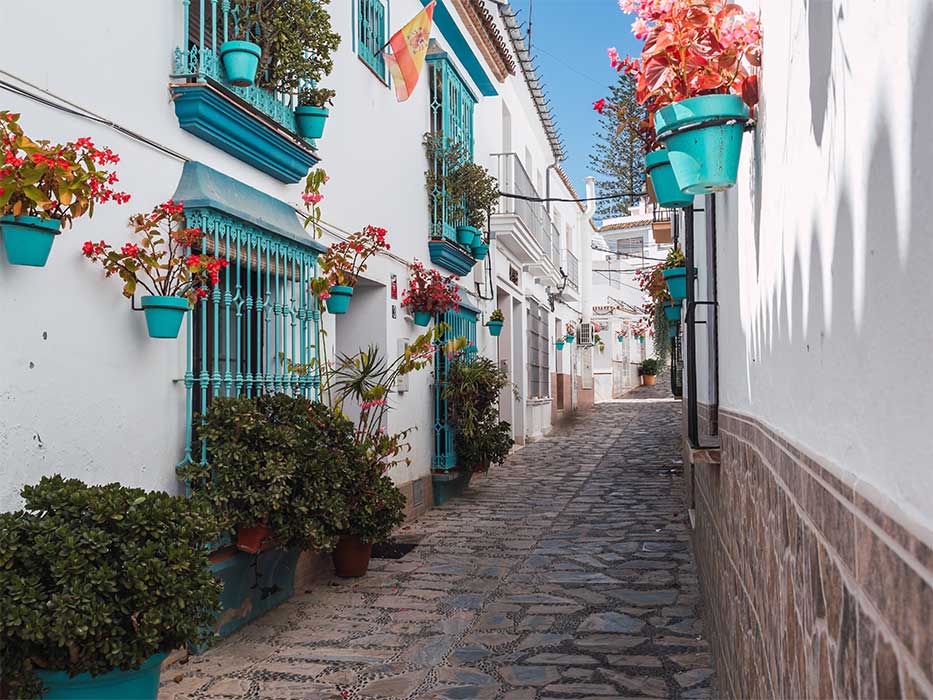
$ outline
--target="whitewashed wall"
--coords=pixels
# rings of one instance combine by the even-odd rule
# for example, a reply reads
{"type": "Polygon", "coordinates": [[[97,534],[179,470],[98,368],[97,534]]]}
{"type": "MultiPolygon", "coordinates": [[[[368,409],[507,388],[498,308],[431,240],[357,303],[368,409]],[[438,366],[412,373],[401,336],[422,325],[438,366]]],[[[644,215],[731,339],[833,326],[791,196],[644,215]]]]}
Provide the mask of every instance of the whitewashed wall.
{"type": "Polygon", "coordinates": [[[795,0],[784,3],[761,3],[765,39],[760,124],[753,135],[746,136],[738,187],[721,198],[718,251],[722,406],[757,417],[824,462],[845,479],[882,495],[881,502],[903,522],[933,528],[933,380],[928,369],[933,340],[933,309],[929,302],[929,273],[933,266],[933,145],[930,116],[933,111],[933,5],[926,0],[901,0],[810,2],[795,0]]]}

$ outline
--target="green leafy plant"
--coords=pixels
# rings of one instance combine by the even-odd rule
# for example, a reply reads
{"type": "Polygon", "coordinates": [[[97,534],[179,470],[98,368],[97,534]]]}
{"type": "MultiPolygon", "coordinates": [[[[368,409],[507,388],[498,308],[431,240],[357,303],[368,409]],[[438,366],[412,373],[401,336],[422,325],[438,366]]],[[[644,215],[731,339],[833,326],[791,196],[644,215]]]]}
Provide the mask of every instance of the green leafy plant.
{"type": "Polygon", "coordinates": [[[208,640],[219,605],[220,584],[209,570],[205,545],[217,537],[217,522],[200,502],[116,484],[93,486],[55,475],[23,488],[24,510],[0,514],[0,664],[9,697],[38,696],[41,684],[33,671],[45,669],[97,675],[116,669],[133,670],[154,654],[208,640]]]}
{"type": "Polygon", "coordinates": [[[502,311],[497,308],[490,315],[490,321],[504,322],[504,315],[502,311]]]}
{"type": "Polygon", "coordinates": [[[325,197],[320,190],[330,179],[324,170],[319,167],[310,171],[305,181],[304,190],[301,195],[304,207],[308,213],[304,220],[303,224],[306,229],[310,227],[316,238],[321,238],[323,234],[323,229],[320,223],[322,214],[320,203],[325,197]]]}
{"type": "Polygon", "coordinates": [[[333,106],[333,99],[336,95],[336,91],[332,89],[320,88],[304,88],[299,92],[298,99],[300,105],[311,106],[323,109],[329,105],[333,106]]]}
{"type": "Polygon", "coordinates": [[[108,148],[98,149],[90,138],[85,137],[65,144],[53,144],[46,140],[34,141],[26,136],[19,123],[20,114],[0,109],[0,150],[4,158],[0,166],[0,215],[29,216],[60,221],[63,226],[71,226],[73,220],[86,214],[89,218],[93,216],[96,205],[112,201],[122,205],[130,200],[130,195],[115,191],[111,186],[118,181],[116,173],[100,167],[119,163],[119,157],[108,148]]]}
{"type": "Polygon", "coordinates": [[[351,470],[346,481],[349,487],[344,494],[347,504],[348,523],[336,534],[354,536],[367,543],[381,542],[388,539],[395,527],[404,522],[406,501],[405,497],[395,486],[391,479],[375,465],[364,460],[351,465],[351,470]]]}
{"type": "Polygon", "coordinates": [[[450,142],[440,134],[430,133],[424,136],[424,145],[430,166],[425,173],[427,191],[432,198],[440,191],[446,195],[448,218],[453,221],[465,219],[467,224],[478,229],[487,228],[487,215],[494,210],[500,197],[497,179],[482,166],[473,162],[468,149],[462,143],[450,142]]]}
{"type": "Polygon", "coordinates": [[[479,434],[488,423],[491,415],[497,419],[497,407],[501,390],[511,385],[507,373],[491,359],[486,357],[466,358],[461,357],[453,361],[450,365],[442,396],[448,403],[449,417],[458,432],[466,439],[471,439],[479,434]]]}
{"type": "Polygon", "coordinates": [[[682,250],[678,248],[671,248],[666,257],[665,261],[661,265],[661,269],[668,269],[685,267],[686,263],[684,254],[682,250]]]}
{"type": "Polygon", "coordinates": [[[514,443],[511,424],[507,422],[497,420],[497,415],[487,415],[477,427],[477,431],[470,437],[461,432],[456,433],[455,443],[459,462],[472,468],[478,467],[485,468],[491,463],[502,464],[507,457],[514,443]]]}
{"type": "Polygon", "coordinates": [[[660,364],[658,360],[654,358],[647,358],[640,363],[640,373],[643,375],[653,376],[658,374],[660,364]]]}
{"type": "Polygon", "coordinates": [[[314,85],[333,71],[333,54],[339,46],[341,38],[332,28],[328,10],[329,0],[234,0],[234,6],[239,15],[235,36],[258,44],[262,50],[257,79],[258,86],[280,93],[294,94],[307,85],[314,85]]]}

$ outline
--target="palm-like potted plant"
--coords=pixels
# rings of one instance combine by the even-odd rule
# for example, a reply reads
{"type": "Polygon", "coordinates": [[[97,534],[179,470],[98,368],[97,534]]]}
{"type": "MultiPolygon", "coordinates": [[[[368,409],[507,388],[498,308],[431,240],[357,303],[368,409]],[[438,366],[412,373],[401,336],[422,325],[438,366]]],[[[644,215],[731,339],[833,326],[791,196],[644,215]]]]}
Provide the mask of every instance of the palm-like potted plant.
{"type": "Polygon", "coordinates": [[[354,289],[359,277],[368,268],[367,261],[380,252],[391,250],[391,245],[386,242],[387,229],[367,225],[363,230],[351,234],[347,240],[331,245],[328,251],[318,257],[318,264],[323,276],[312,281],[312,289],[321,301],[325,301],[327,309],[331,314],[343,314],[347,312],[354,289]]]}
{"type": "Polygon", "coordinates": [[[659,361],[654,358],[647,358],[640,363],[640,371],[644,384],[649,386],[654,385],[656,376],[659,368],[659,361]]]}
{"type": "Polygon", "coordinates": [[[154,338],[177,338],[184,315],[197,300],[207,296],[209,287],[218,284],[220,271],[229,265],[227,260],[189,251],[202,245],[203,234],[200,228],[186,228],[182,203],[170,200],[157,206],[149,214],[141,213],[131,217],[129,224],[139,239],[139,243],[126,242],[118,251],[104,241],[86,241],[83,246],[83,256],[102,265],[107,277],[116,275],[124,281],[123,295],[131,299],[140,287],[149,293],[141,297],[141,304],[144,311],[149,335],[154,338]]]}
{"type": "Polygon", "coordinates": [[[65,144],[53,144],[48,141],[34,141],[26,136],[19,123],[20,114],[0,110],[0,153],[3,159],[0,165],[0,230],[9,264],[41,267],[46,264],[54,240],[64,226],[71,227],[75,219],[85,215],[92,218],[96,206],[111,201],[121,205],[131,199],[128,194],[114,190],[112,186],[118,179],[116,173],[101,167],[118,163],[120,158],[108,148],[98,149],[90,138],[85,137],[65,144]]]}
{"type": "Polygon", "coordinates": [[[490,318],[487,324],[491,336],[496,337],[500,336],[504,323],[504,315],[502,311],[497,308],[490,314],[490,318]]]}
{"type": "MultiPolygon", "coordinates": [[[[726,189],[735,184],[744,126],[758,100],[758,82],[755,72],[761,61],[761,35],[757,16],[726,0],[662,3],[626,0],[624,10],[638,12],[633,28],[636,38],[646,40],[640,59],[611,57],[614,67],[637,77],[636,99],[647,106],[658,138],[663,144],[679,189],[689,195],[702,195],[726,189]]],[[[652,172],[655,190],[658,184],[652,172]]]]}
{"type": "Polygon", "coordinates": [[[431,318],[458,307],[460,301],[458,279],[455,275],[442,276],[438,270],[426,268],[420,261],[416,260],[409,267],[409,282],[400,305],[412,312],[415,324],[424,327],[430,323],[431,318]]]}
{"type": "Polygon", "coordinates": [[[208,568],[206,544],[217,537],[217,523],[210,513],[196,501],[114,484],[90,487],[77,480],[53,476],[23,488],[24,510],[0,514],[0,630],[0,665],[8,697],[83,698],[157,698],[161,662],[171,650],[208,640],[219,605],[219,583],[208,568]]]}

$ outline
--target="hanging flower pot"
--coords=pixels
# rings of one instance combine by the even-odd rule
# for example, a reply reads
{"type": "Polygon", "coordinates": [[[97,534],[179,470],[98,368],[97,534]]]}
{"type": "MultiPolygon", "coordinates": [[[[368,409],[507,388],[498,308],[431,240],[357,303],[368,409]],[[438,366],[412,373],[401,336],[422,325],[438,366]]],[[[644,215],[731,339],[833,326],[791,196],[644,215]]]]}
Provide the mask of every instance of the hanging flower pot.
{"type": "Polygon", "coordinates": [[[692,97],[666,106],[656,112],[654,122],[658,139],[664,143],[677,184],[682,191],[691,195],[703,195],[726,190],[736,183],[744,127],[749,117],[749,108],[738,95],[715,94],[692,97]]]}
{"type": "Polygon", "coordinates": [[[148,333],[151,338],[177,338],[180,331],[181,324],[190,306],[188,298],[173,296],[141,296],[141,302],[147,325],[148,333]]]}
{"type": "Polygon", "coordinates": [[[329,288],[329,296],[326,300],[326,304],[328,311],[332,314],[338,315],[347,313],[351,298],[354,290],[353,287],[342,285],[334,285],[329,288]]]}
{"type": "Polygon", "coordinates": [[[669,160],[669,154],[665,149],[651,151],[646,157],[646,173],[650,176],[652,185],[659,204],[663,207],[673,209],[689,206],[693,203],[693,197],[681,191],[675,176],[669,160]]]}
{"type": "Polygon", "coordinates": [[[326,122],[330,111],[326,108],[307,105],[296,106],[295,113],[296,127],[300,136],[307,139],[318,139],[322,137],[326,122]]]}
{"type": "Polygon", "coordinates": [[[56,235],[61,234],[61,221],[54,219],[43,219],[32,216],[2,216],[0,220],[0,226],[7,258],[10,264],[38,267],[45,266],[56,235]]]}
{"type": "Polygon", "coordinates": [[[617,338],[618,342],[620,343],[624,342],[625,338],[625,336],[623,335],[618,335],[617,338]]]}
{"type": "MultiPolygon", "coordinates": [[[[667,284],[668,291],[673,300],[678,303],[687,298],[687,290],[686,267],[676,267],[662,270],[662,274],[667,284]]],[[[697,268],[694,268],[694,278],[697,273],[697,268]]]]}
{"type": "Polygon", "coordinates": [[[639,336],[638,338],[638,342],[641,344],[645,344],[645,340],[644,336],[639,336]]]}
{"type": "Polygon", "coordinates": [[[343,578],[356,578],[367,574],[372,552],[372,544],[364,542],[355,536],[343,535],[339,539],[333,553],[332,558],[337,576],[343,578]]]}
{"type": "Polygon", "coordinates": [[[679,322],[681,317],[680,310],[680,302],[674,302],[666,301],[664,304],[664,313],[667,320],[671,322],[679,322]]]}
{"type": "Polygon", "coordinates": [[[500,336],[504,323],[503,321],[498,321],[490,320],[487,324],[491,336],[496,337],[500,336]]]}
{"type": "Polygon", "coordinates": [[[251,527],[243,528],[237,528],[236,535],[236,548],[241,551],[252,554],[257,554],[263,550],[263,544],[271,540],[272,532],[271,528],[267,524],[260,523],[251,527]]]}
{"type": "Polygon", "coordinates": [[[575,335],[571,334],[567,334],[566,337],[566,341],[569,345],[573,343],[575,339],[575,335]]]}
{"type": "Polygon", "coordinates": [[[415,325],[422,327],[427,327],[430,323],[432,316],[431,312],[425,311],[415,311],[413,314],[413,318],[415,325]]]}
{"type": "Polygon", "coordinates": [[[44,689],[42,696],[45,700],[120,700],[124,699],[143,700],[155,700],[158,694],[160,678],[160,666],[167,653],[158,653],[151,656],[137,669],[125,671],[115,670],[97,675],[86,673],[71,676],[65,671],[37,671],[37,675],[42,682],[44,689]]]}
{"type": "Polygon", "coordinates": [[[562,351],[565,345],[565,341],[562,339],[558,339],[560,340],[555,341],[555,346],[558,351],[562,351]]]}
{"type": "Polygon", "coordinates": [[[480,261],[484,259],[488,253],[489,245],[481,242],[475,243],[471,246],[471,251],[474,258],[478,261],[480,261]]]}
{"type": "Polygon", "coordinates": [[[246,41],[228,41],[221,44],[219,52],[228,82],[239,87],[248,87],[254,84],[261,54],[261,47],[254,43],[246,41]]]}
{"type": "Polygon", "coordinates": [[[471,226],[459,226],[456,230],[457,242],[463,246],[471,247],[476,239],[481,237],[479,230],[471,226]]]}

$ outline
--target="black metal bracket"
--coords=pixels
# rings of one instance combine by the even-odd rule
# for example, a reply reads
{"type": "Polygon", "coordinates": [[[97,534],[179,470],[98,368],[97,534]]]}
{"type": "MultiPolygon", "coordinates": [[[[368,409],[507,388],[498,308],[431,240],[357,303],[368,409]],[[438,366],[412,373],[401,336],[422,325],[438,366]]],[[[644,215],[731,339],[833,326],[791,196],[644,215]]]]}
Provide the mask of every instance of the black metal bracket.
{"type": "Polygon", "coordinates": [[[136,299],[135,294],[131,296],[131,309],[135,311],[144,311],[143,307],[139,306],[138,308],[136,305],[136,299]]]}

